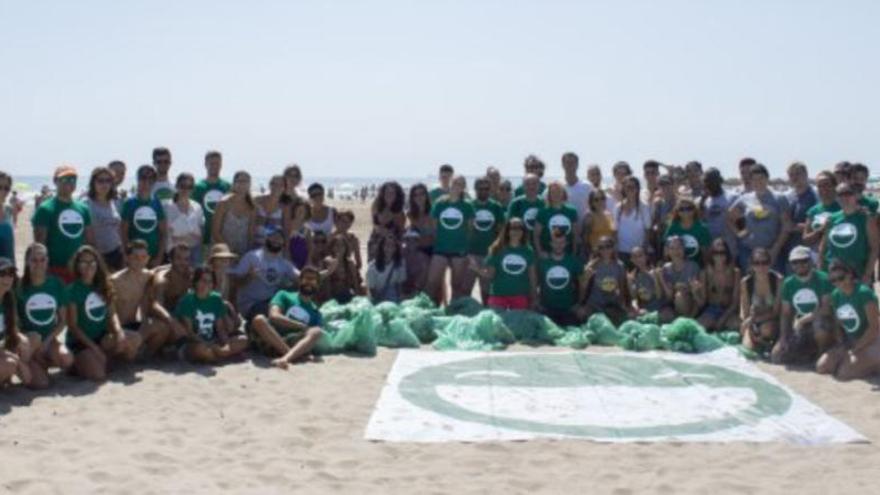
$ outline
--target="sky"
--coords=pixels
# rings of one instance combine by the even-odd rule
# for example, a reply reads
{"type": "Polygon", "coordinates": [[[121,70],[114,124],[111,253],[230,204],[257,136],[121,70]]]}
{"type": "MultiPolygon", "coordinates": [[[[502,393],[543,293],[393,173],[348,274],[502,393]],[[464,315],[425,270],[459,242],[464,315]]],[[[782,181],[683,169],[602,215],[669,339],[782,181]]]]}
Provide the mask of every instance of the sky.
{"type": "Polygon", "coordinates": [[[471,176],[493,164],[510,176],[521,174],[523,157],[532,152],[546,161],[550,175],[560,175],[560,156],[568,150],[580,154],[583,175],[588,163],[599,163],[609,175],[612,162],[625,159],[636,167],[649,158],[679,165],[694,158],[733,176],[739,158],[752,155],[780,176],[792,160],[804,160],[813,172],[844,159],[880,165],[880,2],[872,0],[608,1],[237,1],[0,1],[0,169],[15,174],[48,174],[60,162],[86,169],[120,158],[132,167],[149,162],[153,146],[168,146],[174,154],[174,171],[202,172],[204,151],[217,148],[224,153],[226,174],[242,168],[265,177],[296,161],[308,175],[343,177],[425,177],[447,162],[471,176]]]}

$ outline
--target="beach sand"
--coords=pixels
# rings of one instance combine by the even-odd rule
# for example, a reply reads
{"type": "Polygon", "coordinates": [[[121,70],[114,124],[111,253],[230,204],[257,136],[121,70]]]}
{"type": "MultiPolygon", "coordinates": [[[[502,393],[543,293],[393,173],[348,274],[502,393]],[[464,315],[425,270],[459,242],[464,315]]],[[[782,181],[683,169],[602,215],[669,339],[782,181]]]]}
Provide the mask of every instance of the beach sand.
{"type": "MultiPolygon", "coordinates": [[[[0,493],[157,493],[507,493],[803,493],[875,493],[880,475],[880,450],[877,443],[812,447],[778,444],[603,444],[579,440],[490,443],[396,444],[363,441],[364,429],[397,352],[381,348],[376,357],[332,356],[285,371],[268,368],[266,359],[248,360],[214,368],[167,362],[117,370],[105,384],[94,384],[70,377],[57,377],[51,390],[36,393],[15,387],[0,391],[0,493]]],[[[875,442],[880,441],[880,379],[842,383],[810,373],[761,364],[757,365],[875,442]]],[[[365,246],[370,217],[366,206],[356,202],[357,230],[365,246]]],[[[21,217],[18,235],[20,247],[30,238],[27,216],[21,217]]]]}

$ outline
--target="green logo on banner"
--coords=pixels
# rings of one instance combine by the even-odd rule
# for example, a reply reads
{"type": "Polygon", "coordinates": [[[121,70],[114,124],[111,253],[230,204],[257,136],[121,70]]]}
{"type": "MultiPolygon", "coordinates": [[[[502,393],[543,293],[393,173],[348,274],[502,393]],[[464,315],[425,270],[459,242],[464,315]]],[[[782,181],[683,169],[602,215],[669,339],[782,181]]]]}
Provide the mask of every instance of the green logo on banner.
{"type": "Polygon", "coordinates": [[[785,390],[763,379],[747,375],[722,366],[673,360],[663,360],[653,357],[587,354],[519,355],[482,357],[426,367],[404,377],[399,384],[400,395],[415,406],[461,421],[536,433],[594,437],[634,438],[707,434],[756,423],[765,418],[785,414],[792,405],[792,398],[785,390]],[[698,386],[713,389],[744,389],[754,399],[735,412],[724,412],[719,418],[698,414],[700,418],[682,422],[674,419],[668,424],[632,425],[582,424],[569,420],[560,423],[515,417],[505,417],[476,411],[441,397],[438,389],[445,386],[460,387],[491,387],[496,390],[506,387],[527,391],[587,387],[613,387],[623,393],[630,388],[637,394],[639,388],[662,389],[681,389],[698,386]]]}

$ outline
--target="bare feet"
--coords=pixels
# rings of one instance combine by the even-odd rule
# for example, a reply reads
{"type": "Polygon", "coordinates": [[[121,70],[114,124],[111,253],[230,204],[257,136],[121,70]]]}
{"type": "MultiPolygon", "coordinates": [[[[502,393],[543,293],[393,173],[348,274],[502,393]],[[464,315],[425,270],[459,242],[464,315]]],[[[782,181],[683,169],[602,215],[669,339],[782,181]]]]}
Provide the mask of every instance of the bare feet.
{"type": "Polygon", "coordinates": [[[271,361],[272,365],[285,370],[289,368],[289,364],[287,360],[283,358],[278,358],[271,361]]]}

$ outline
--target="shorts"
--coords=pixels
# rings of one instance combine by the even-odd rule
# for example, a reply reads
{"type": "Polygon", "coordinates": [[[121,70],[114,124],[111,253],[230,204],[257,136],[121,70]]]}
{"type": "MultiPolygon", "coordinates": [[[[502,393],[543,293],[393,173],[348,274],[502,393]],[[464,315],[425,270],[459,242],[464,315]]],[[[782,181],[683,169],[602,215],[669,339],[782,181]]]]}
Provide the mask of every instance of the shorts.
{"type": "Polygon", "coordinates": [[[711,317],[714,320],[718,320],[724,314],[725,310],[722,306],[714,304],[708,304],[703,310],[700,314],[700,317],[707,316],[711,317]]]}
{"type": "Polygon", "coordinates": [[[69,270],[66,266],[50,266],[48,270],[53,275],[61,279],[64,284],[72,284],[75,280],[75,276],[73,272],[69,270]]]}
{"type": "Polygon", "coordinates": [[[269,307],[269,302],[271,301],[266,300],[253,304],[245,314],[244,318],[247,324],[249,324],[258,316],[262,315],[268,317],[269,307]]]}
{"type": "MultiPolygon", "coordinates": [[[[86,346],[82,342],[75,338],[68,338],[65,342],[66,347],[70,350],[71,353],[75,354],[80,352],[86,350],[86,346]]],[[[94,342],[100,346],[102,340],[106,337],[107,333],[106,332],[96,338],[92,338],[93,342],[94,342]]]]}
{"type": "Polygon", "coordinates": [[[453,260],[463,258],[467,256],[466,254],[462,253],[444,253],[434,252],[433,255],[438,256],[445,258],[448,262],[452,262],[453,260]]]}
{"type": "Polygon", "coordinates": [[[121,248],[117,248],[114,250],[106,253],[102,253],[102,257],[107,267],[111,271],[119,271],[125,267],[124,256],[121,248]]]}
{"type": "Polygon", "coordinates": [[[135,322],[130,322],[122,324],[121,325],[122,329],[125,330],[135,332],[139,332],[143,323],[139,322],[133,321],[135,322]]]}
{"type": "Polygon", "coordinates": [[[529,300],[527,296],[489,296],[487,303],[488,307],[496,309],[511,310],[524,310],[529,308],[529,300]]]}
{"type": "Polygon", "coordinates": [[[551,319],[556,324],[560,326],[575,326],[582,323],[571,309],[562,309],[544,308],[544,315],[551,319]]]}
{"type": "MultiPolygon", "coordinates": [[[[264,354],[275,356],[279,355],[278,352],[262,339],[259,334],[250,327],[248,327],[247,334],[249,340],[253,348],[264,354]]],[[[305,336],[307,330],[295,331],[279,331],[277,328],[270,324],[270,326],[284,341],[289,347],[294,345],[305,336]]]]}

